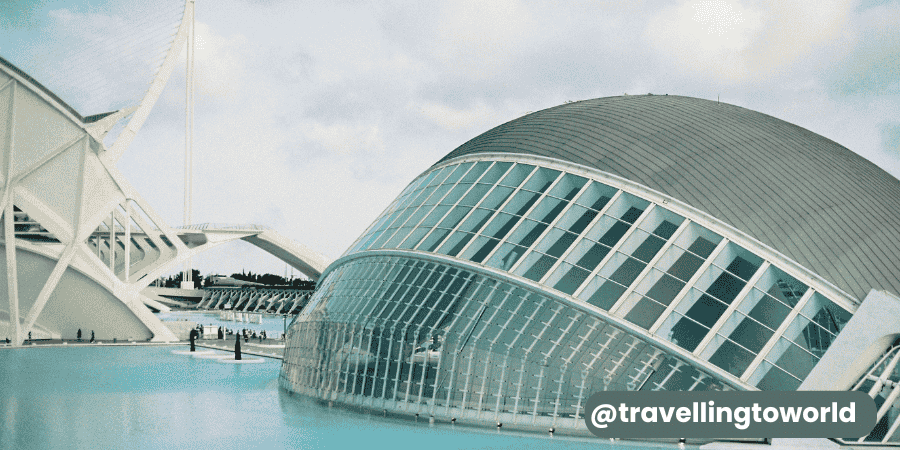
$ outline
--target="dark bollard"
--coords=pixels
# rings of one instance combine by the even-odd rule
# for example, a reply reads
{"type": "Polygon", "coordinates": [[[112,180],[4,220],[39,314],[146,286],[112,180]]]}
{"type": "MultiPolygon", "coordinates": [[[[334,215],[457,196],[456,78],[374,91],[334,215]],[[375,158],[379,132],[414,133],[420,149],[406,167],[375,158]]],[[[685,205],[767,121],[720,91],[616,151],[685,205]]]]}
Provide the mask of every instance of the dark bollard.
{"type": "Polygon", "coordinates": [[[241,360],[241,349],[240,336],[238,335],[235,342],[235,360],[241,360]]]}
{"type": "Polygon", "coordinates": [[[199,334],[197,330],[196,329],[192,329],[189,334],[190,344],[190,350],[191,352],[195,352],[195,341],[197,338],[199,334]]]}

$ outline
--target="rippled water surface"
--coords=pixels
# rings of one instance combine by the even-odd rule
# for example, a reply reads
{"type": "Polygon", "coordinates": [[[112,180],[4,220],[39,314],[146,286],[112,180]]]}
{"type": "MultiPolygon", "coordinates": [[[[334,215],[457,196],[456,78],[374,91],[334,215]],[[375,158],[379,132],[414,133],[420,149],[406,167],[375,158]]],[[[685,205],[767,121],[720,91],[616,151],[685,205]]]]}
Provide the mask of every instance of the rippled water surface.
{"type": "Polygon", "coordinates": [[[288,395],[276,386],[281,361],[269,360],[262,364],[234,365],[171,353],[184,347],[146,347],[125,347],[35,348],[0,350],[0,449],[256,449],[309,449],[326,448],[397,449],[414,448],[426,450],[469,448],[515,449],[638,449],[655,448],[640,444],[620,443],[614,446],[599,439],[577,440],[472,429],[399,420],[326,407],[300,397],[288,395]]]}

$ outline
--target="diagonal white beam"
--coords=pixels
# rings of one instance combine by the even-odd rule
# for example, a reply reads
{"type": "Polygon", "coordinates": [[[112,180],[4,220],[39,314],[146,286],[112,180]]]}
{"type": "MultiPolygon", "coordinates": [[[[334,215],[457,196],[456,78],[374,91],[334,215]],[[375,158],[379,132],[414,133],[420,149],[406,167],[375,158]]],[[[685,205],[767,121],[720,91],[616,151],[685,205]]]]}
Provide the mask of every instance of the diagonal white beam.
{"type": "Polygon", "coordinates": [[[65,143],[43,157],[38,161],[31,165],[15,177],[15,181],[21,180],[64,152],[76,145],[80,141],[86,138],[87,134],[79,134],[78,136],[65,143]]]}
{"type": "Polygon", "coordinates": [[[24,322],[23,328],[24,332],[16,341],[16,345],[22,345],[24,334],[31,330],[35,323],[37,318],[43,309],[75,254],[77,247],[76,243],[72,242],[64,250],[57,263],[40,292],[37,299],[30,310],[24,322]]]}
{"type": "Polygon", "coordinates": [[[157,76],[153,81],[137,109],[112,146],[106,153],[105,158],[114,163],[120,158],[144,123],[153,107],[160,96],[173,70],[182,46],[186,40],[189,27],[193,20],[194,10],[194,0],[187,0],[185,6],[183,17],[175,38],[165,58],[157,76]]]}

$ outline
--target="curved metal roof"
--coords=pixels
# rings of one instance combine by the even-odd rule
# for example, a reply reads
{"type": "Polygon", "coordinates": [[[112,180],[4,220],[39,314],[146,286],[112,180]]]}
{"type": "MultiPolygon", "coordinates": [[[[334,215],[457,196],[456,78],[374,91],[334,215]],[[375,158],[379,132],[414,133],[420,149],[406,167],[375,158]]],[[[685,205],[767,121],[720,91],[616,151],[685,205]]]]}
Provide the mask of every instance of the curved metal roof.
{"type": "Polygon", "coordinates": [[[539,155],[580,164],[632,180],[698,208],[743,231],[794,260],[860,300],[873,288],[900,293],[900,182],[885,171],[841,145],[805,129],[770,116],[733,105],[682,96],[645,95],[602,98],[566,104],[529,114],[494,128],[458,147],[440,161],[474,153],[501,152],[539,155]]]}

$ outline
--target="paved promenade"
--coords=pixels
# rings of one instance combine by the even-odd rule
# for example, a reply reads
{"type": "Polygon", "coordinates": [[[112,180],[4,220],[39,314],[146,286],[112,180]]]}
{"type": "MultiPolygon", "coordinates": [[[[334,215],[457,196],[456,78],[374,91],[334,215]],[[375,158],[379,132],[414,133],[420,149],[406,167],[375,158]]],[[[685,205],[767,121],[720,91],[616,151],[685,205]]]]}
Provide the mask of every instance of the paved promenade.
{"type": "MultiPolygon", "coordinates": [[[[12,346],[0,341],[0,350],[7,348],[32,348],[55,347],[78,347],[93,346],[97,347],[120,346],[158,346],[163,345],[174,346],[189,345],[189,341],[157,342],[135,341],[115,341],[97,340],[92,343],[85,340],[80,341],[74,340],[41,340],[27,341],[21,346],[12,346]]],[[[280,340],[270,339],[261,341],[252,338],[247,342],[241,341],[241,349],[242,355],[251,355],[282,360],[284,351],[284,343],[280,340]]],[[[225,351],[234,353],[234,336],[229,339],[222,339],[200,340],[196,341],[196,347],[200,347],[225,351]]]]}

